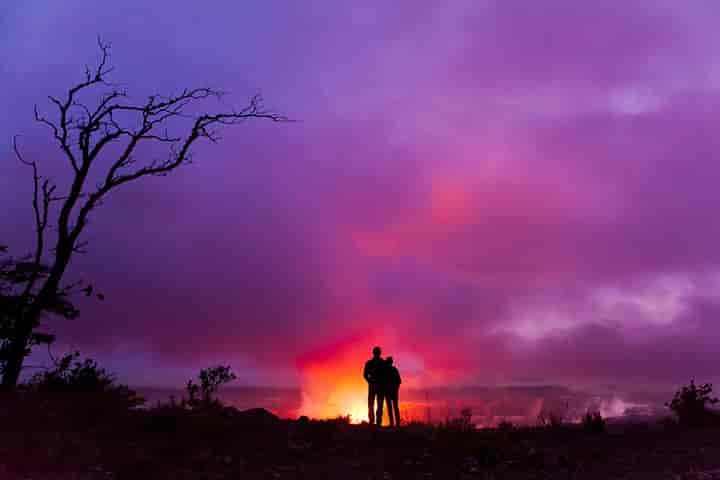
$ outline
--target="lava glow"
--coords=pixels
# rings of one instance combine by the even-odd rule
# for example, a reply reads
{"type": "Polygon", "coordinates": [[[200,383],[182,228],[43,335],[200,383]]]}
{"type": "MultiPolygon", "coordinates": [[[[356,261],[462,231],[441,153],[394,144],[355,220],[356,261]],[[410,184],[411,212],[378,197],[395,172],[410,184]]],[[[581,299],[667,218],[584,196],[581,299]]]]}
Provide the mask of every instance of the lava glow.
{"type": "Polygon", "coordinates": [[[339,368],[334,365],[326,365],[311,368],[304,372],[304,382],[300,414],[315,418],[329,418],[350,415],[352,423],[359,423],[367,420],[367,388],[360,374],[361,370],[356,369],[352,370],[339,368]]]}
{"type": "MultiPolygon", "coordinates": [[[[313,418],[324,419],[350,415],[351,422],[358,423],[368,420],[367,397],[367,385],[362,376],[364,364],[371,356],[371,350],[374,345],[382,345],[385,355],[392,355],[393,333],[385,333],[383,343],[374,338],[353,337],[307,354],[298,360],[298,368],[301,373],[302,391],[302,404],[297,414],[313,418]]],[[[402,354],[404,359],[409,354],[402,354]]]]}
{"type": "Polygon", "coordinates": [[[354,340],[337,344],[305,356],[298,362],[302,376],[302,403],[299,414],[315,418],[329,418],[350,415],[352,423],[359,423],[367,420],[367,386],[362,376],[362,371],[369,349],[368,345],[373,346],[372,342],[354,340]]]}

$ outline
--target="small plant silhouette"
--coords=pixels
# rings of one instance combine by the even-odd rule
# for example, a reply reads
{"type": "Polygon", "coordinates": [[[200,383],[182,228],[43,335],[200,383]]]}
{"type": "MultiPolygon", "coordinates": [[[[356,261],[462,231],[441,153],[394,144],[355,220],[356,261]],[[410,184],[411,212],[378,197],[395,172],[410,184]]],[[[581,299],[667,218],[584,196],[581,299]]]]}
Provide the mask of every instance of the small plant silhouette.
{"type": "Polygon", "coordinates": [[[329,422],[340,425],[349,425],[352,423],[352,419],[351,415],[347,414],[349,415],[338,415],[336,418],[329,420],[329,422]]]}
{"type": "Polygon", "coordinates": [[[684,386],[676,392],[672,400],[664,404],[673,411],[681,424],[696,426],[702,425],[708,420],[711,415],[709,407],[718,403],[718,398],[712,396],[713,389],[712,384],[706,383],[700,386],[696,385],[693,378],[688,385],[684,386]]]}
{"type": "Polygon", "coordinates": [[[564,412],[560,412],[547,410],[543,409],[539,414],[537,418],[538,424],[539,426],[549,428],[560,428],[565,424],[566,418],[567,413],[569,409],[569,405],[566,401],[564,412]]]}
{"type": "Polygon", "coordinates": [[[515,426],[512,422],[505,419],[501,421],[500,421],[497,426],[498,431],[507,433],[511,432],[515,430],[515,426]]]}
{"type": "Polygon", "coordinates": [[[144,399],[140,397],[131,389],[125,385],[118,384],[115,376],[99,366],[97,362],[90,358],[80,359],[80,354],[77,350],[66,354],[54,362],[54,366],[48,370],[34,375],[24,386],[27,390],[49,393],[87,393],[106,394],[121,401],[129,407],[139,406],[144,403],[144,399]]]}
{"type": "Polygon", "coordinates": [[[543,427],[554,428],[558,428],[562,426],[564,422],[564,417],[557,413],[549,411],[541,411],[538,417],[538,424],[543,427]]]}
{"type": "Polygon", "coordinates": [[[582,425],[584,430],[588,432],[595,433],[601,433],[605,431],[606,427],[606,422],[599,411],[589,411],[582,417],[582,425]]]}
{"type": "Polygon", "coordinates": [[[455,418],[448,418],[442,426],[447,429],[452,430],[464,432],[465,431],[471,431],[475,429],[472,419],[473,414],[472,409],[468,408],[463,408],[460,412],[460,416],[455,418]]]}
{"type": "Polygon", "coordinates": [[[213,398],[221,386],[234,380],[237,378],[229,366],[218,365],[218,366],[202,369],[198,376],[199,384],[195,383],[193,379],[187,381],[186,390],[189,399],[184,403],[191,408],[206,408],[220,405],[218,398],[213,398]]]}

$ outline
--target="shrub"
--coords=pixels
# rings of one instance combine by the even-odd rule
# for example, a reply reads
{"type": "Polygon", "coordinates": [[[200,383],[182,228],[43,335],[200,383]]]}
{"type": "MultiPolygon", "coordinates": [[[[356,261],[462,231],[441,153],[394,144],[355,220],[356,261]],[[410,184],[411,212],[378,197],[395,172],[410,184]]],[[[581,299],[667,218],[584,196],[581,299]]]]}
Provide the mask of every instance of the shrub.
{"type": "Polygon", "coordinates": [[[194,379],[188,380],[186,385],[187,399],[183,399],[182,404],[192,409],[201,408],[205,408],[221,406],[220,400],[213,397],[218,391],[221,386],[236,379],[236,375],[232,372],[230,366],[219,365],[201,370],[198,376],[199,384],[195,383],[194,379]]]}
{"type": "Polygon", "coordinates": [[[595,433],[601,433],[605,431],[606,427],[606,422],[599,411],[589,411],[582,417],[582,425],[584,430],[588,432],[595,433]]]}
{"type": "Polygon", "coordinates": [[[511,422],[507,420],[502,420],[497,426],[498,431],[503,432],[511,432],[515,429],[515,425],[511,422]]]}
{"type": "Polygon", "coordinates": [[[713,416],[708,407],[718,403],[719,399],[712,396],[713,386],[707,383],[699,386],[696,385],[693,378],[688,385],[683,387],[676,392],[672,400],[665,404],[676,414],[678,421],[682,424],[692,426],[699,426],[705,424],[713,416]]]}
{"type": "Polygon", "coordinates": [[[555,412],[542,410],[538,416],[538,423],[541,427],[554,428],[559,428],[563,425],[565,420],[564,415],[555,412]]]}
{"type": "Polygon", "coordinates": [[[460,411],[460,416],[455,418],[449,418],[443,423],[440,426],[450,430],[465,431],[470,431],[476,429],[472,421],[472,416],[473,414],[471,408],[465,408],[460,411]]]}
{"type": "Polygon", "coordinates": [[[435,427],[431,424],[415,420],[411,420],[403,424],[403,431],[407,434],[412,438],[416,438],[429,439],[431,438],[435,427]]]}
{"type": "Polygon", "coordinates": [[[88,358],[81,360],[78,351],[63,356],[48,370],[35,374],[25,383],[20,386],[20,392],[30,412],[34,408],[33,414],[54,428],[67,428],[58,425],[72,425],[72,428],[90,428],[101,423],[116,423],[128,415],[136,408],[146,401],[127,386],[117,383],[115,376],[99,366],[94,360],[88,358]]]}
{"type": "Polygon", "coordinates": [[[339,425],[350,425],[352,420],[351,415],[347,414],[348,415],[339,415],[333,419],[328,420],[328,422],[339,425]]]}
{"type": "Polygon", "coordinates": [[[108,401],[113,400],[122,404],[128,408],[136,407],[143,404],[145,400],[126,385],[118,384],[115,376],[99,366],[95,360],[87,358],[81,361],[79,352],[75,351],[65,355],[55,362],[53,367],[43,372],[33,375],[27,383],[23,386],[25,390],[47,393],[69,393],[100,394],[108,401]]]}
{"type": "Polygon", "coordinates": [[[675,428],[678,424],[678,422],[676,418],[670,416],[666,416],[661,419],[660,422],[663,428],[668,429],[675,428]]]}
{"type": "Polygon", "coordinates": [[[432,434],[431,441],[437,450],[453,452],[455,453],[462,452],[467,452],[473,448],[476,444],[477,432],[472,421],[472,409],[466,408],[461,410],[459,416],[452,418],[448,417],[445,421],[439,423],[432,428],[432,434]]]}

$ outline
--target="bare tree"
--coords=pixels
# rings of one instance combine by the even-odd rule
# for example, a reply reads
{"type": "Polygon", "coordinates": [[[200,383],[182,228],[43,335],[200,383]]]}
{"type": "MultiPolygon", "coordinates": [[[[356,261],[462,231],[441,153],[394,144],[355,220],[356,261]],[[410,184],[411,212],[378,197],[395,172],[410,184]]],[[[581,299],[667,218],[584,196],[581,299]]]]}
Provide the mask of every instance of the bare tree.
{"type": "Polygon", "coordinates": [[[50,337],[37,336],[42,317],[55,312],[67,317],[75,313],[66,298],[83,287],[85,294],[92,295],[92,285],[62,284],[63,277],[74,255],[84,249],[85,243],[81,238],[91,215],[107,196],[118,187],[151,176],[164,176],[191,161],[193,147],[198,140],[219,141],[218,128],[252,119],[262,119],[278,122],[288,121],[286,117],[266,110],[259,96],[252,97],[244,108],[217,113],[197,113],[196,105],[208,99],[220,99],[223,93],[209,88],[185,89],[176,94],[149,96],[145,102],[133,102],[125,89],[108,81],[110,44],[98,40],[101,57],[96,68],[86,67],[83,81],[70,87],[62,98],[48,97],[54,108],[54,116],[46,116],[35,107],[35,120],[49,128],[67,164],[71,178],[67,191],[60,193],[57,184],[40,174],[38,162],[25,158],[15,138],[14,147],[18,160],[29,167],[32,173],[35,238],[34,253],[24,261],[6,265],[5,270],[16,271],[19,264],[21,277],[14,278],[15,293],[4,297],[12,301],[12,309],[4,308],[4,336],[0,359],[3,375],[1,388],[8,390],[15,388],[26,357],[37,340],[52,341],[50,337]],[[148,144],[163,146],[167,154],[160,159],[144,160],[138,148],[148,144]],[[170,129],[180,132],[171,135],[170,129]]]}

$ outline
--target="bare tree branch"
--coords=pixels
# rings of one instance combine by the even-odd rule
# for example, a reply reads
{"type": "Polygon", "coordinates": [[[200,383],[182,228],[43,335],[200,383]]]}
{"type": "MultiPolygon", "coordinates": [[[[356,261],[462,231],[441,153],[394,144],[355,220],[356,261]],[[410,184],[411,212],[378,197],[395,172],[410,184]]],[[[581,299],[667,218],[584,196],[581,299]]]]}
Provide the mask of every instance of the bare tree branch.
{"type": "Polygon", "coordinates": [[[194,147],[199,140],[219,141],[222,127],[238,124],[251,119],[262,119],[277,122],[291,121],[285,116],[266,110],[259,95],[253,96],[244,108],[210,113],[198,107],[208,100],[222,100],[224,93],[210,88],[187,88],[178,93],[167,95],[151,95],[143,101],[133,101],[126,91],[107,79],[113,68],[109,66],[110,44],[98,39],[101,58],[95,67],[86,66],[83,80],[73,85],[60,97],[48,96],[56,115],[48,118],[35,107],[35,120],[49,128],[55,141],[72,168],[71,182],[67,190],[60,195],[56,195],[56,185],[40,175],[37,163],[24,158],[15,139],[14,148],[18,160],[32,169],[34,214],[36,235],[33,273],[25,286],[23,303],[11,337],[2,383],[5,388],[14,386],[36,329],[44,312],[58,313],[69,317],[77,314],[77,310],[65,298],[78,284],[62,287],[61,282],[74,254],[83,253],[88,242],[80,240],[91,214],[114,189],[145,177],[167,175],[176,169],[191,162],[194,147]],[[46,251],[46,237],[51,208],[54,202],[60,203],[56,221],[57,241],[46,251]],[[146,160],[143,145],[165,147],[167,155],[146,160]],[[50,259],[48,268],[43,267],[42,262],[45,255],[50,259]]]}
{"type": "Polygon", "coordinates": [[[35,223],[36,239],[35,251],[33,257],[33,270],[22,294],[22,298],[28,296],[32,291],[40,275],[42,264],[42,260],[45,250],[45,232],[48,225],[49,205],[56,199],[52,196],[57,187],[48,180],[43,180],[39,174],[36,161],[29,161],[24,158],[20,150],[17,142],[18,136],[13,137],[13,149],[16,156],[20,162],[32,168],[33,196],[32,203],[35,223]]]}
{"type": "MultiPolygon", "coordinates": [[[[71,107],[76,106],[82,108],[87,112],[88,108],[82,104],[75,101],[76,95],[80,92],[96,84],[111,85],[104,80],[104,77],[113,70],[107,67],[107,63],[109,59],[109,54],[110,44],[104,42],[98,37],[98,45],[102,53],[102,58],[96,69],[92,70],[86,66],[85,81],[75,85],[68,90],[65,100],[62,101],[55,97],[49,96],[50,101],[55,105],[58,110],[60,118],[58,124],[54,123],[38,113],[37,107],[35,113],[35,117],[37,121],[50,127],[53,131],[54,137],[59,143],[61,148],[69,160],[76,174],[79,172],[79,167],[78,162],[69,142],[69,131],[75,122],[69,115],[71,107]]],[[[85,133],[80,134],[79,143],[82,149],[85,133]]]]}
{"type": "Polygon", "coordinates": [[[191,148],[197,140],[204,138],[216,143],[220,138],[213,126],[234,125],[249,119],[266,119],[275,122],[285,122],[290,121],[286,116],[270,112],[263,107],[262,98],[258,95],[252,97],[248,105],[242,110],[216,114],[204,114],[193,116],[184,113],[184,109],[193,102],[213,97],[220,98],[223,93],[207,88],[199,88],[190,90],[185,90],[178,95],[166,97],[151,96],[145,104],[140,106],[113,104],[105,108],[94,121],[98,121],[102,117],[112,117],[113,112],[122,111],[140,114],[140,127],[133,131],[116,125],[114,131],[105,135],[93,147],[84,163],[92,163],[107,145],[123,136],[128,136],[129,140],[123,151],[112,164],[108,170],[104,182],[88,199],[80,209],[74,229],[69,235],[76,239],[86,223],[88,215],[109,192],[120,185],[148,176],[164,175],[189,162],[192,156],[191,148]],[[122,170],[132,164],[132,155],[142,140],[148,140],[170,144],[170,151],[167,159],[163,161],[155,161],[129,172],[121,173],[122,170]],[[171,136],[166,132],[161,135],[150,133],[157,127],[172,117],[193,118],[192,126],[186,137],[171,136]]]}

